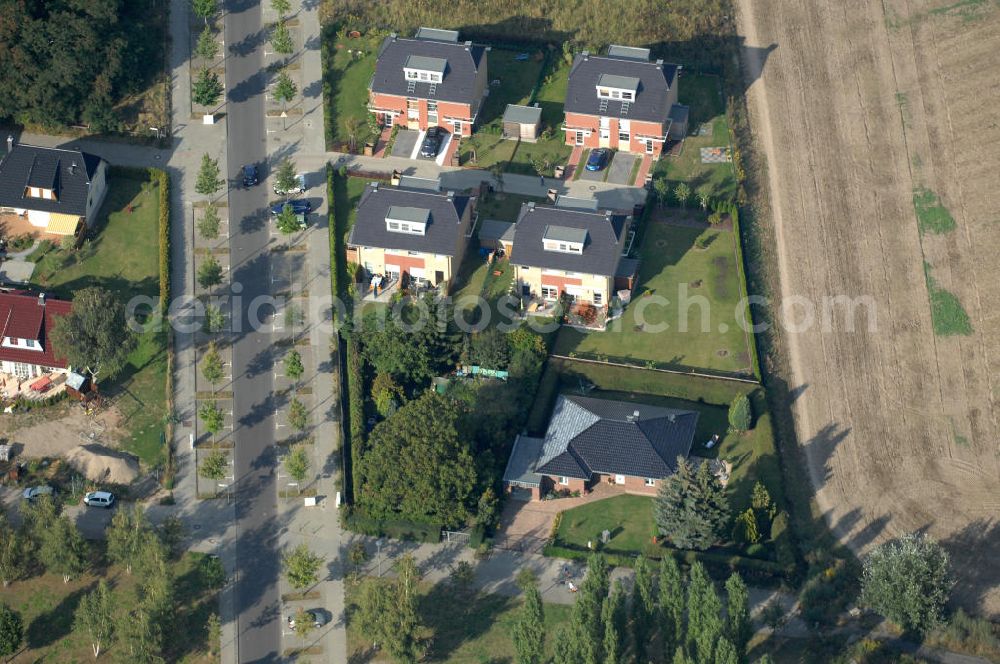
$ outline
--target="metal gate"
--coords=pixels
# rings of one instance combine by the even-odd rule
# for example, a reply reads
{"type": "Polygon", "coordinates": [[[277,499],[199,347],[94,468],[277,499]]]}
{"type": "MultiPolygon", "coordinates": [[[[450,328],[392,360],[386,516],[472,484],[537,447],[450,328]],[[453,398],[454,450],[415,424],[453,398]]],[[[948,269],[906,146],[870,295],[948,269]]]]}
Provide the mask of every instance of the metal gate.
{"type": "Polygon", "coordinates": [[[468,544],[470,537],[470,533],[463,531],[450,531],[444,530],[443,535],[446,543],[468,544]]]}

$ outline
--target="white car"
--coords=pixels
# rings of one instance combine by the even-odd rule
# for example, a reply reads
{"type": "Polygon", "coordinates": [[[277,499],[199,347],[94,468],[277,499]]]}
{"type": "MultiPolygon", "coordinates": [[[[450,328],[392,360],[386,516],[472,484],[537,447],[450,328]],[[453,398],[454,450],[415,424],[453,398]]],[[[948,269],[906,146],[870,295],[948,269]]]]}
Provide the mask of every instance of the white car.
{"type": "Polygon", "coordinates": [[[305,174],[298,174],[295,176],[296,186],[288,191],[280,190],[276,183],[273,187],[274,193],[278,195],[283,195],[304,193],[306,191],[305,180],[305,174]]]}
{"type": "Polygon", "coordinates": [[[96,491],[92,492],[88,492],[84,497],[84,502],[87,506],[109,508],[113,505],[116,499],[113,493],[105,491],[96,491]]]}

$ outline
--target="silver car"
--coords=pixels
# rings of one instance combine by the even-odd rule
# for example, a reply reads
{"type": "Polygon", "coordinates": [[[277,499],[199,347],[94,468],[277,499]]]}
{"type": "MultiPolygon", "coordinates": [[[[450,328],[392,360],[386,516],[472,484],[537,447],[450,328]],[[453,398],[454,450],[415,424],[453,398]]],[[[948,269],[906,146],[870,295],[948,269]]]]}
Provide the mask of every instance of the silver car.
{"type": "Polygon", "coordinates": [[[22,494],[23,499],[26,500],[31,501],[40,496],[53,496],[55,493],[55,489],[48,485],[38,485],[40,486],[30,487],[25,489],[22,494]]]}

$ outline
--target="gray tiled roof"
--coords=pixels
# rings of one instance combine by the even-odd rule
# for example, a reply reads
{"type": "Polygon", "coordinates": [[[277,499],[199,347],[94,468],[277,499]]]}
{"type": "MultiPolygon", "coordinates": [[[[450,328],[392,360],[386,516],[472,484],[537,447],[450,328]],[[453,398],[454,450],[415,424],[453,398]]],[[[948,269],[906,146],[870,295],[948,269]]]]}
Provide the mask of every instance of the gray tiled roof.
{"type": "Polygon", "coordinates": [[[535,469],[540,474],[590,479],[593,474],[621,474],[636,477],[663,478],[676,471],[677,456],[686,457],[690,452],[698,417],[697,412],[663,408],[641,404],[577,396],[560,396],[556,403],[535,469]]]}
{"type": "Polygon", "coordinates": [[[677,65],[642,62],[632,59],[578,54],[575,58],[570,74],[564,108],[568,112],[659,122],[666,122],[670,110],[668,91],[675,78],[677,65]],[[600,110],[602,100],[598,98],[596,88],[600,79],[606,76],[640,79],[635,101],[630,102],[628,113],[621,115],[621,101],[608,99],[605,111],[600,110]]]}
{"type": "Polygon", "coordinates": [[[481,240],[497,240],[512,241],[514,232],[515,224],[511,222],[493,219],[485,219],[480,221],[478,235],[481,240]]]}
{"type": "Polygon", "coordinates": [[[91,181],[101,161],[99,157],[78,150],[40,147],[17,143],[0,162],[0,207],[10,207],[76,215],[85,215],[91,181]],[[55,190],[57,200],[28,197],[24,195],[26,186],[40,187],[55,190]]]}
{"type": "Polygon", "coordinates": [[[479,101],[475,84],[479,67],[486,64],[485,47],[425,39],[408,39],[390,36],[382,44],[371,85],[373,92],[410,97],[425,98],[471,104],[475,108],[479,101]],[[412,93],[404,74],[404,65],[413,58],[426,58],[447,61],[442,82],[434,84],[426,81],[416,81],[412,93]],[[434,95],[430,94],[430,88],[434,85],[434,95]]]}
{"type": "Polygon", "coordinates": [[[541,119],[542,109],[538,106],[525,106],[512,104],[508,104],[503,115],[503,122],[508,123],[526,124],[531,125],[538,124],[541,119]]]}
{"type": "Polygon", "coordinates": [[[453,196],[449,199],[448,194],[422,190],[398,188],[371,182],[366,188],[358,204],[356,218],[348,241],[351,246],[364,246],[454,256],[458,247],[461,219],[471,200],[469,196],[453,196]],[[408,208],[428,210],[430,217],[424,235],[392,232],[386,228],[386,218],[391,209],[408,208]]]}
{"type": "Polygon", "coordinates": [[[511,260],[519,265],[609,276],[614,276],[622,253],[627,217],[620,214],[607,214],[537,205],[532,206],[526,203],[521,209],[514,233],[511,260]],[[543,239],[546,229],[551,226],[555,226],[586,231],[587,239],[582,254],[548,251],[543,248],[543,239]]]}

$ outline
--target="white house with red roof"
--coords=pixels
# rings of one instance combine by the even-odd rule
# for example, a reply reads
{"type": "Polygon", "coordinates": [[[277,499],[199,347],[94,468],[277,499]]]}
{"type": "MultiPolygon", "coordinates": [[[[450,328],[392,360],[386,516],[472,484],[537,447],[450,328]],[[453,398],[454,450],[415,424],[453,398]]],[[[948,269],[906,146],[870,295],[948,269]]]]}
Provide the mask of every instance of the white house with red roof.
{"type": "Polygon", "coordinates": [[[2,332],[0,339],[0,371],[24,379],[58,371],[66,371],[68,367],[66,360],[58,356],[51,342],[51,331],[57,318],[69,314],[72,302],[48,298],[43,294],[35,295],[17,290],[0,290],[0,328],[2,332]]]}

